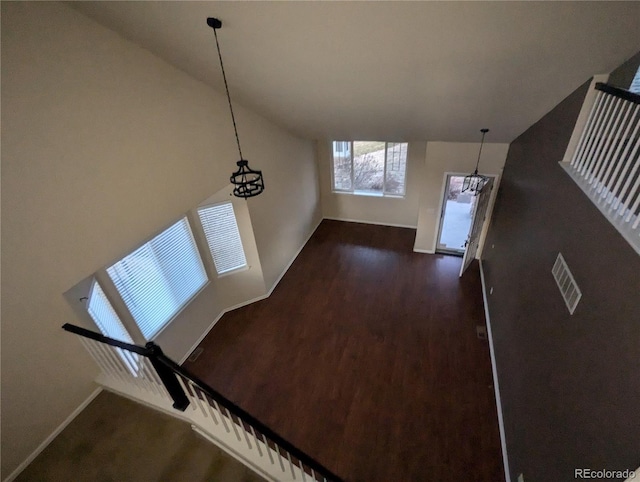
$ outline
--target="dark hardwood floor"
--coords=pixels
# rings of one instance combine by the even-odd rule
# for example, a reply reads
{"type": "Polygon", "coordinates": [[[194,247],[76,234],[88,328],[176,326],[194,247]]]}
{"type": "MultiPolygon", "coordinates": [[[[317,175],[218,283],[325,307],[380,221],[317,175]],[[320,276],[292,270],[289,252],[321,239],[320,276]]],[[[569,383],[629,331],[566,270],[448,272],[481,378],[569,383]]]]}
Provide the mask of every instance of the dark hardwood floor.
{"type": "Polygon", "coordinates": [[[269,298],[224,315],[201,344],[204,351],[194,363],[186,362],[185,367],[349,482],[459,481],[464,480],[495,482],[504,481],[488,343],[477,338],[475,326],[484,323],[479,269],[475,261],[464,278],[457,278],[462,258],[412,253],[415,230],[324,220],[269,298]]]}

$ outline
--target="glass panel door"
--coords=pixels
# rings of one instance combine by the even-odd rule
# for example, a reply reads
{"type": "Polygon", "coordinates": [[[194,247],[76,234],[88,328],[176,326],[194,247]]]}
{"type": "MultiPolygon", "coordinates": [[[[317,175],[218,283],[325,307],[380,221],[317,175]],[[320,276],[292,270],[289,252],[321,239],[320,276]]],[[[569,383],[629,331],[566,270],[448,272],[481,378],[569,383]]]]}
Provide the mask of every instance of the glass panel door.
{"type": "Polygon", "coordinates": [[[464,176],[448,175],[446,182],[437,244],[436,251],[459,255],[463,256],[472,221],[472,218],[476,197],[468,193],[461,193],[464,176]]]}

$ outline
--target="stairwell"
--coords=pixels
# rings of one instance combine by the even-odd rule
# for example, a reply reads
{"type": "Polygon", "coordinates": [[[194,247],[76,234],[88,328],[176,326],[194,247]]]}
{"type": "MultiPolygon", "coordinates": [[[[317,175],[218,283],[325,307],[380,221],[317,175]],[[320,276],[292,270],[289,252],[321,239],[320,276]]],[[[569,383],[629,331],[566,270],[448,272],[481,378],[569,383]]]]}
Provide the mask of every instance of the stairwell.
{"type": "Polygon", "coordinates": [[[23,482],[33,481],[44,482],[75,481],[73,482],[120,481],[209,482],[213,481],[236,482],[264,482],[264,479],[214,445],[197,435],[187,423],[110,392],[103,390],[21,474],[16,480],[23,482]]]}

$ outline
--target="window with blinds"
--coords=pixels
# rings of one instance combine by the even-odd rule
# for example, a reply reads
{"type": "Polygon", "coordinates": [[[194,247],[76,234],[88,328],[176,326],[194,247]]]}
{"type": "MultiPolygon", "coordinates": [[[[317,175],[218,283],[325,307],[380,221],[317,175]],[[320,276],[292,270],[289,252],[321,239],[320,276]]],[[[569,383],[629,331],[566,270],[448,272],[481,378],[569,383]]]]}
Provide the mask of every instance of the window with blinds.
{"type": "Polygon", "coordinates": [[[110,303],[100,285],[94,280],[88,300],[87,309],[90,315],[103,335],[124,342],[133,344],[133,340],[110,303]]]}
{"type": "Polygon", "coordinates": [[[640,94],[640,67],[638,67],[638,69],[630,85],[628,90],[635,93],[640,94]]]}
{"type": "MultiPolygon", "coordinates": [[[[103,335],[123,342],[133,344],[133,340],[121,321],[105,294],[100,285],[94,280],[88,297],[87,310],[93,320],[103,335]]],[[[133,375],[137,374],[139,355],[116,347],[117,352],[127,368],[133,375]]]]}
{"type": "Polygon", "coordinates": [[[198,210],[198,214],[202,224],[217,273],[221,275],[246,267],[247,263],[232,203],[229,202],[205,207],[198,210]]]}
{"type": "Polygon", "coordinates": [[[185,217],[107,269],[108,273],[140,329],[145,339],[149,340],[159,332],[191,299],[208,281],[189,223],[185,217]]]}

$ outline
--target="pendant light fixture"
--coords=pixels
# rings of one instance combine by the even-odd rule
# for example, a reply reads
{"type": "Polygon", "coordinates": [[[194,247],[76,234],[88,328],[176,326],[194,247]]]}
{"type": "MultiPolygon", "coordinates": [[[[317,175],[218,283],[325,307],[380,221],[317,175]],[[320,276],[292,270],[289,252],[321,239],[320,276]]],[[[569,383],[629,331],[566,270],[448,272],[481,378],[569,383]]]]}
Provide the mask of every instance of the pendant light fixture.
{"type": "Polygon", "coordinates": [[[464,179],[463,184],[461,192],[468,192],[473,195],[477,195],[482,189],[489,179],[485,176],[478,174],[478,168],[483,145],[485,136],[489,129],[483,128],[481,130],[482,134],[482,138],[481,142],[477,161],[475,169],[473,173],[468,175],[464,179]]]}
{"type": "Polygon", "coordinates": [[[236,197],[240,197],[246,199],[261,194],[264,190],[264,182],[261,171],[251,169],[248,165],[248,161],[243,158],[239,139],[230,95],[217,35],[217,29],[222,28],[222,23],[218,18],[209,17],[206,24],[213,29],[224,82],[232,120],[240,159],[237,163],[238,170],[232,173],[230,177],[230,181],[234,186],[233,193],[236,197]]]}

